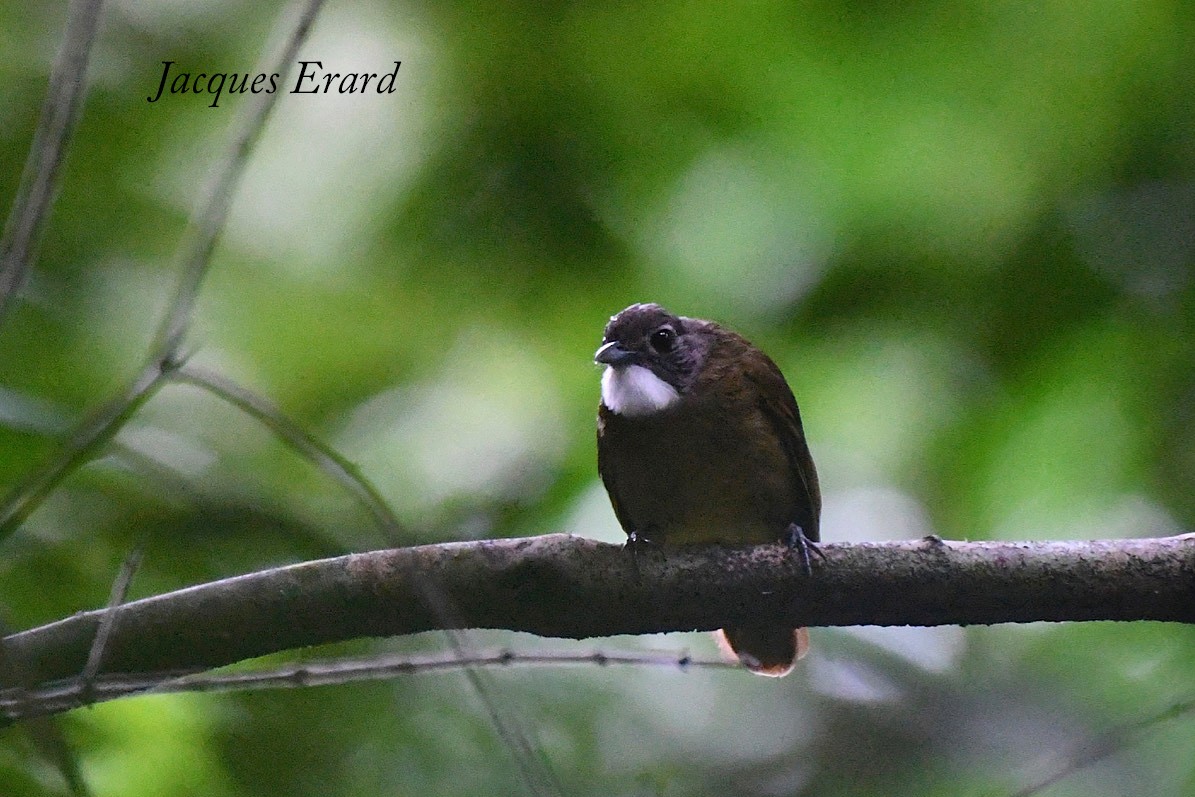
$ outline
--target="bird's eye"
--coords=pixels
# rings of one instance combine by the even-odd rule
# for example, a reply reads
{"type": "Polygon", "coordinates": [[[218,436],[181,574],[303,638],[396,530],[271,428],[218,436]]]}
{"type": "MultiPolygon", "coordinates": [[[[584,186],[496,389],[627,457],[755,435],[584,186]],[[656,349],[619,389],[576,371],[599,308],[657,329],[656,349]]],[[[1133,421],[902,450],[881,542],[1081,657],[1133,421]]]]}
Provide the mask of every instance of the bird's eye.
{"type": "Polygon", "coordinates": [[[650,340],[652,348],[659,352],[666,352],[671,351],[674,345],[676,334],[675,330],[669,326],[664,326],[654,331],[650,340]]]}

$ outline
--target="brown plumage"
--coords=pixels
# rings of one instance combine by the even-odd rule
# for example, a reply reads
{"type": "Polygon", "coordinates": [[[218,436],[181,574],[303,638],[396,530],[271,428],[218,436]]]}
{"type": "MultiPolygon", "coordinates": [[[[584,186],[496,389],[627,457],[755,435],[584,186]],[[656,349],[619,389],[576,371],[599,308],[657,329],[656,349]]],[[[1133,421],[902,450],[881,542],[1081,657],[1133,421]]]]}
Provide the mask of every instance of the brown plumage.
{"type": "MultiPolygon", "coordinates": [[[[633,543],[645,541],[666,546],[710,543],[737,544],[794,542],[802,546],[819,540],[820,491],[794,396],[778,367],[764,354],[739,335],[712,322],[674,316],[655,304],[632,305],[611,319],[595,360],[607,365],[598,417],[598,466],[616,515],[633,543]]],[[[808,646],[805,629],[762,626],[724,628],[725,641],[750,670],[765,675],[785,675],[808,646]]]]}

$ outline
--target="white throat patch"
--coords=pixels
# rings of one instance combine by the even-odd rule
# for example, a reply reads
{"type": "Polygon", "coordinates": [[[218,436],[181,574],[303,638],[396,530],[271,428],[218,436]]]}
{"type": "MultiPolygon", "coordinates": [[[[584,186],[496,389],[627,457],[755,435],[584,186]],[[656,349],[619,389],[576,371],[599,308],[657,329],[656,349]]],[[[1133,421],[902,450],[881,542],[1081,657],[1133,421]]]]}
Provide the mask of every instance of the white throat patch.
{"type": "Polygon", "coordinates": [[[665,409],[679,399],[679,394],[673,387],[646,368],[638,365],[631,365],[618,368],[608,366],[603,374],[601,386],[602,401],[611,412],[628,417],[643,417],[665,409]]]}

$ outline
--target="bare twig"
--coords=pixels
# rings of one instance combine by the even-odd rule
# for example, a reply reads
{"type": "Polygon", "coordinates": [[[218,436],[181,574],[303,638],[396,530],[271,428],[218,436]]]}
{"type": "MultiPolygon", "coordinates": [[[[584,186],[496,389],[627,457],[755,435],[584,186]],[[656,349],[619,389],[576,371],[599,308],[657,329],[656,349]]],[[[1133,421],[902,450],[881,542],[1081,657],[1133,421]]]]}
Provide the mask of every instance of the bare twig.
{"type": "MultiPolygon", "coordinates": [[[[515,760],[524,781],[533,794],[549,793],[563,795],[564,789],[541,746],[531,730],[527,729],[514,712],[504,711],[494,690],[492,681],[484,671],[472,666],[464,666],[462,671],[480,701],[497,733],[503,739],[515,760]]],[[[447,626],[444,631],[453,656],[460,661],[466,661],[473,657],[463,630],[464,625],[447,595],[429,576],[419,576],[418,581],[419,593],[425,604],[433,610],[440,621],[447,626]]]]}
{"type": "Polygon", "coordinates": [[[177,370],[173,376],[174,381],[197,386],[236,407],[266,426],[293,449],[310,461],[353,495],[372,517],[384,533],[387,544],[400,545],[413,539],[387,504],[375,486],[361,473],[359,468],[334,448],[286,416],[267,399],[210,370],[187,364],[177,370]]]}
{"type": "Polygon", "coordinates": [[[69,139],[79,114],[89,59],[99,24],[103,0],[73,0],[68,7],[66,29],[51,71],[46,98],[22,173],[19,187],[6,222],[0,248],[0,325],[5,318],[23,284],[57,191],[58,179],[69,139]]]}
{"type": "Polygon", "coordinates": [[[1195,698],[1177,703],[1163,711],[1146,718],[1130,723],[1115,726],[1083,745],[1068,751],[1050,772],[1015,792],[1011,797],[1031,797],[1069,776],[1127,747],[1154,730],[1159,725],[1195,710],[1195,698]]]}
{"type": "Polygon", "coordinates": [[[81,676],[85,694],[99,672],[102,663],[106,645],[119,614],[119,607],[125,602],[132,579],[141,562],[143,551],[139,545],[126,557],[113,583],[108,603],[99,623],[98,629],[81,676]]]}
{"type": "MultiPolygon", "coordinates": [[[[167,358],[178,351],[189,325],[196,298],[210,263],[211,256],[224,226],[228,212],[252,150],[282,92],[263,92],[249,95],[239,115],[234,134],[207,193],[192,217],[179,248],[176,264],[181,276],[172,302],[158,330],[153,359],[167,358]]],[[[256,72],[283,76],[288,73],[325,0],[303,0],[295,21],[276,52],[264,58],[256,72]]]]}
{"type": "Polygon", "coordinates": [[[157,392],[173,363],[154,362],[145,368],[126,389],[83,422],[72,434],[55,457],[45,466],[17,485],[0,505],[0,541],[11,535],[65,477],[100,453],[106,445],[135,412],[157,392]]]}
{"type": "MultiPolygon", "coordinates": [[[[212,371],[187,365],[175,371],[175,380],[197,386],[240,409],[270,429],[295,450],[345,488],[373,517],[390,544],[397,544],[410,537],[377,489],[354,464],[332,447],[290,419],[265,398],[212,371]]],[[[524,726],[513,712],[505,711],[488,675],[466,664],[463,673],[476,694],[496,731],[511,752],[530,791],[536,795],[546,790],[555,794],[563,794],[563,788],[531,731],[524,726]]],[[[446,640],[458,660],[467,662],[471,657],[467,637],[452,619],[452,606],[431,578],[419,577],[417,583],[422,599],[433,608],[442,622],[446,640]]]]}
{"type": "MultiPolygon", "coordinates": [[[[10,535],[64,478],[99,453],[126,422],[158,389],[167,375],[181,364],[181,346],[190,322],[195,300],[236,188],[243,173],[250,153],[276,102],[279,93],[261,93],[250,96],[242,110],[236,132],[207,195],[199,204],[180,243],[177,257],[180,273],[179,285],[163,319],[145,365],[127,387],[79,426],[52,460],[14,489],[0,505],[0,541],[10,535]]],[[[305,0],[295,25],[264,71],[285,74],[306,37],[323,0],[305,0]]]]}
{"type": "Polygon", "coordinates": [[[391,679],[399,676],[453,671],[465,668],[500,668],[543,666],[645,666],[681,669],[741,669],[741,664],[722,659],[695,659],[686,652],[592,652],[518,651],[504,649],[478,652],[462,658],[454,653],[413,656],[388,653],[362,657],[308,661],[292,665],[223,674],[195,674],[163,673],[99,675],[87,695],[79,677],[34,690],[0,689],[0,714],[11,720],[56,714],[96,702],[103,702],[136,695],[189,692],[215,693],[253,690],[306,688],[391,679]]]}

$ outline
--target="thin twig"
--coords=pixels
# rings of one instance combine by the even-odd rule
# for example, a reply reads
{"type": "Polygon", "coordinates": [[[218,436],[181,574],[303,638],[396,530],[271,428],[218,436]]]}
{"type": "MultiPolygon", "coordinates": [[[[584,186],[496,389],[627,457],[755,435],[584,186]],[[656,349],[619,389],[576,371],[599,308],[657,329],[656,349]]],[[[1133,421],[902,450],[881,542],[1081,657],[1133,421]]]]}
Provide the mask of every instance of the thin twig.
{"type": "MultiPolygon", "coordinates": [[[[504,712],[495,693],[492,681],[484,671],[471,666],[464,666],[462,671],[480,700],[495,730],[507,745],[518,766],[525,782],[534,794],[538,794],[547,789],[554,794],[564,794],[564,789],[549,760],[531,731],[524,726],[513,712],[504,712]]],[[[444,634],[457,661],[467,661],[471,656],[462,624],[446,594],[428,576],[421,576],[419,587],[423,598],[445,625],[444,634]]]]}
{"type": "MultiPolygon", "coordinates": [[[[241,112],[234,136],[210,190],[193,215],[178,250],[179,285],[166,312],[145,365],[128,386],[77,428],[54,459],[15,488],[0,505],[0,541],[9,536],[65,477],[99,453],[130,417],[154,394],[170,371],[179,366],[181,345],[191,319],[196,296],[210,264],[210,258],[251,151],[280,93],[251,94],[241,112]]],[[[279,52],[267,62],[264,72],[285,74],[308,34],[323,0],[305,0],[295,26],[285,38],[279,52]]]]}
{"type": "Polygon", "coordinates": [[[358,467],[331,446],[293,421],[267,399],[213,371],[187,364],[175,371],[172,377],[176,382],[194,385],[231,404],[267,427],[287,444],[352,494],[369,513],[383,530],[386,543],[397,546],[414,538],[404,527],[375,486],[363,475],[358,467]]]}
{"type": "Polygon", "coordinates": [[[1129,723],[1118,725],[1099,735],[1093,740],[1070,751],[1064,756],[1065,760],[1054,770],[1014,793],[1009,797],[1032,797],[1045,789],[1079,771],[1092,765],[1125,748],[1154,730],[1159,725],[1195,710],[1195,698],[1179,702],[1155,715],[1129,723]]]}
{"type": "MultiPolygon", "coordinates": [[[[205,198],[188,224],[176,263],[181,274],[174,298],[157,334],[155,350],[164,356],[178,349],[187,331],[199,289],[210,265],[211,255],[223,230],[229,209],[253,149],[282,92],[265,92],[250,95],[241,111],[235,132],[205,198]]],[[[296,21],[275,52],[265,57],[255,72],[286,76],[309,32],[325,0],[304,0],[296,21]]]]}
{"type": "Polygon", "coordinates": [[[464,668],[488,668],[586,666],[646,666],[666,668],[728,670],[741,669],[739,663],[721,659],[695,659],[686,652],[603,652],[539,651],[525,652],[502,649],[476,652],[462,658],[454,653],[413,656],[389,653],[360,657],[317,660],[271,668],[222,674],[182,674],[175,672],[138,674],[105,674],[97,676],[87,696],[78,677],[33,690],[0,689],[0,714],[11,720],[61,713],[95,702],[104,702],[136,695],[191,692],[214,693],[255,690],[308,688],[393,679],[400,676],[454,671],[464,668]]]}
{"type": "Polygon", "coordinates": [[[144,368],[134,381],[122,393],[102,407],[79,426],[52,460],[15,487],[0,505],[0,541],[11,535],[65,477],[100,453],[106,445],[136,411],[142,407],[159,389],[173,364],[154,362],[144,368]]]}
{"type": "Polygon", "coordinates": [[[138,545],[129,554],[124,561],[112,586],[108,603],[100,623],[86,663],[80,675],[85,695],[99,672],[108,640],[114,627],[119,614],[119,607],[124,604],[132,579],[140,565],[144,550],[138,545]]]}
{"type": "Polygon", "coordinates": [[[51,71],[46,98],[22,173],[20,183],[6,222],[0,248],[0,324],[2,324],[24,282],[57,191],[59,177],[67,146],[77,120],[84,92],[86,74],[103,4],[102,0],[73,0],[68,7],[66,29],[51,71]]]}
{"type": "MultiPolygon", "coordinates": [[[[289,418],[265,398],[213,371],[186,365],[173,372],[175,381],[196,386],[231,404],[260,422],[353,495],[374,518],[389,543],[395,545],[410,537],[379,491],[357,466],[332,447],[289,418]]],[[[513,711],[504,711],[489,675],[470,666],[463,666],[463,673],[479,699],[495,730],[511,752],[530,791],[539,795],[545,788],[556,794],[563,794],[563,787],[531,731],[518,721],[513,711]]],[[[452,607],[441,589],[424,574],[416,573],[415,579],[423,600],[440,618],[446,640],[458,660],[464,661],[470,659],[468,638],[453,617],[452,607]]]]}

